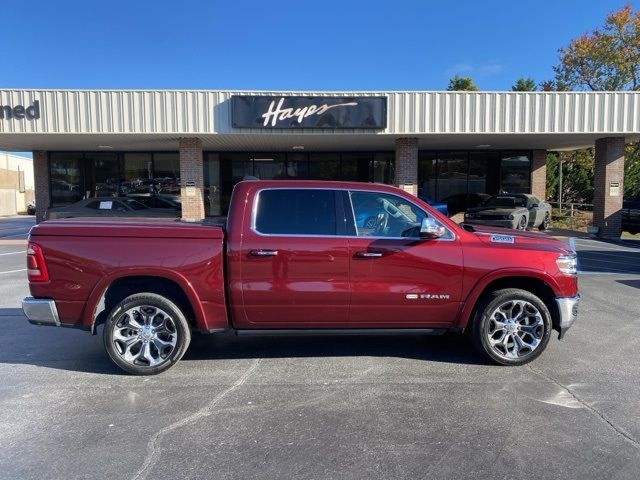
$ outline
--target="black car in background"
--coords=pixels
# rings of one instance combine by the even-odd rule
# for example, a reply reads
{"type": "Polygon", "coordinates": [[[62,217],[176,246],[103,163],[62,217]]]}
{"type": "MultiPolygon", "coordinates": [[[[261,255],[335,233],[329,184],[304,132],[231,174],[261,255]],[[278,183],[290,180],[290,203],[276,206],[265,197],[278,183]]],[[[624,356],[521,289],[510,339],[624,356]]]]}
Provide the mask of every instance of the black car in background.
{"type": "Polygon", "coordinates": [[[174,201],[167,197],[163,197],[156,194],[144,193],[136,193],[132,194],[128,194],[126,198],[132,198],[137,201],[141,203],[149,208],[163,208],[177,210],[181,210],[181,204],[174,201]]]}
{"type": "Polygon", "coordinates": [[[489,199],[492,195],[481,193],[471,193],[469,194],[463,193],[461,194],[456,194],[443,198],[442,201],[447,204],[447,209],[450,215],[454,215],[465,211],[470,208],[474,208],[479,206],[489,199]]]}
{"type": "Polygon", "coordinates": [[[634,199],[623,202],[622,217],[622,230],[634,234],[640,233],[640,195],[634,199]]]}

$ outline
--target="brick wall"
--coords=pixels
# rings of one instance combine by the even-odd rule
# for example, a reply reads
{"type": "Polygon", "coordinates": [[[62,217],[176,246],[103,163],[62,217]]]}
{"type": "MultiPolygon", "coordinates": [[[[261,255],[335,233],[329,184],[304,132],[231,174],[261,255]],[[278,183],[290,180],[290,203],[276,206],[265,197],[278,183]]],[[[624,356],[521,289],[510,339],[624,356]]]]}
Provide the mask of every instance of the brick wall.
{"type": "Polygon", "coordinates": [[[36,211],[36,222],[39,223],[44,220],[44,216],[47,208],[49,207],[50,197],[50,183],[47,151],[34,151],[33,156],[34,181],[35,189],[36,211]]]}
{"type": "Polygon", "coordinates": [[[535,150],[532,152],[531,173],[531,193],[542,201],[546,200],[546,150],[535,150]]]}
{"type": "Polygon", "coordinates": [[[203,220],[205,216],[204,200],[203,193],[203,162],[202,141],[198,138],[181,138],[179,142],[179,146],[181,185],[182,220],[191,222],[203,220]]]}
{"type": "Polygon", "coordinates": [[[417,195],[418,179],[418,138],[405,137],[403,138],[398,138],[395,143],[395,172],[394,185],[405,189],[415,195],[417,195]],[[411,184],[411,188],[406,186],[411,184]]]}
{"type": "Polygon", "coordinates": [[[621,233],[621,211],[623,199],[624,159],[624,153],[625,145],[624,138],[616,137],[609,137],[596,140],[595,151],[594,186],[594,212],[593,221],[594,225],[600,228],[599,235],[605,237],[619,237],[621,233]],[[618,183],[618,195],[611,195],[611,183],[618,183]]]}

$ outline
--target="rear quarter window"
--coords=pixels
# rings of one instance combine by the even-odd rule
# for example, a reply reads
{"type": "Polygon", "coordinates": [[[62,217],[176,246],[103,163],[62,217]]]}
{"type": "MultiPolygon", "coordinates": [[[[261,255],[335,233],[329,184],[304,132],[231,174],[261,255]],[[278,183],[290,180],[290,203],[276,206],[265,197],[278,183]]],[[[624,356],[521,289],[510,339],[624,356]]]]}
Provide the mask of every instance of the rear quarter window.
{"type": "Polygon", "coordinates": [[[297,189],[272,189],[262,191],[258,193],[254,221],[254,227],[257,232],[265,234],[286,235],[325,235],[329,236],[337,234],[336,210],[335,201],[335,192],[331,190],[297,189]]]}

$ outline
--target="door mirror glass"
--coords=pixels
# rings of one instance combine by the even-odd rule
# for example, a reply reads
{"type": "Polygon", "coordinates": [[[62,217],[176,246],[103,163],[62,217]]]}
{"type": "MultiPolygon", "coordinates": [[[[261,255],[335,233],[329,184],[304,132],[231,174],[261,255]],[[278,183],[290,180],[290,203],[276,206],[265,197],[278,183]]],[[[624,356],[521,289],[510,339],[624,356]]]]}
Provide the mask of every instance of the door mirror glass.
{"type": "Polygon", "coordinates": [[[419,235],[423,239],[433,239],[441,237],[445,234],[445,228],[437,223],[434,218],[428,217],[422,218],[419,235]]]}

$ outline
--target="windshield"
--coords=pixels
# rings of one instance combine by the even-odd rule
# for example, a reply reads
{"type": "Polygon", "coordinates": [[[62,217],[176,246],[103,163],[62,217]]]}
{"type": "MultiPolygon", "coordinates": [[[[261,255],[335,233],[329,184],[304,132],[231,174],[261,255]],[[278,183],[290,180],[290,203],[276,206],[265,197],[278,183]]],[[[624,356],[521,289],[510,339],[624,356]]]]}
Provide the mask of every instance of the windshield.
{"type": "Polygon", "coordinates": [[[508,208],[525,207],[526,205],[526,198],[518,196],[495,196],[487,200],[485,204],[486,207],[491,207],[508,208]]]}

